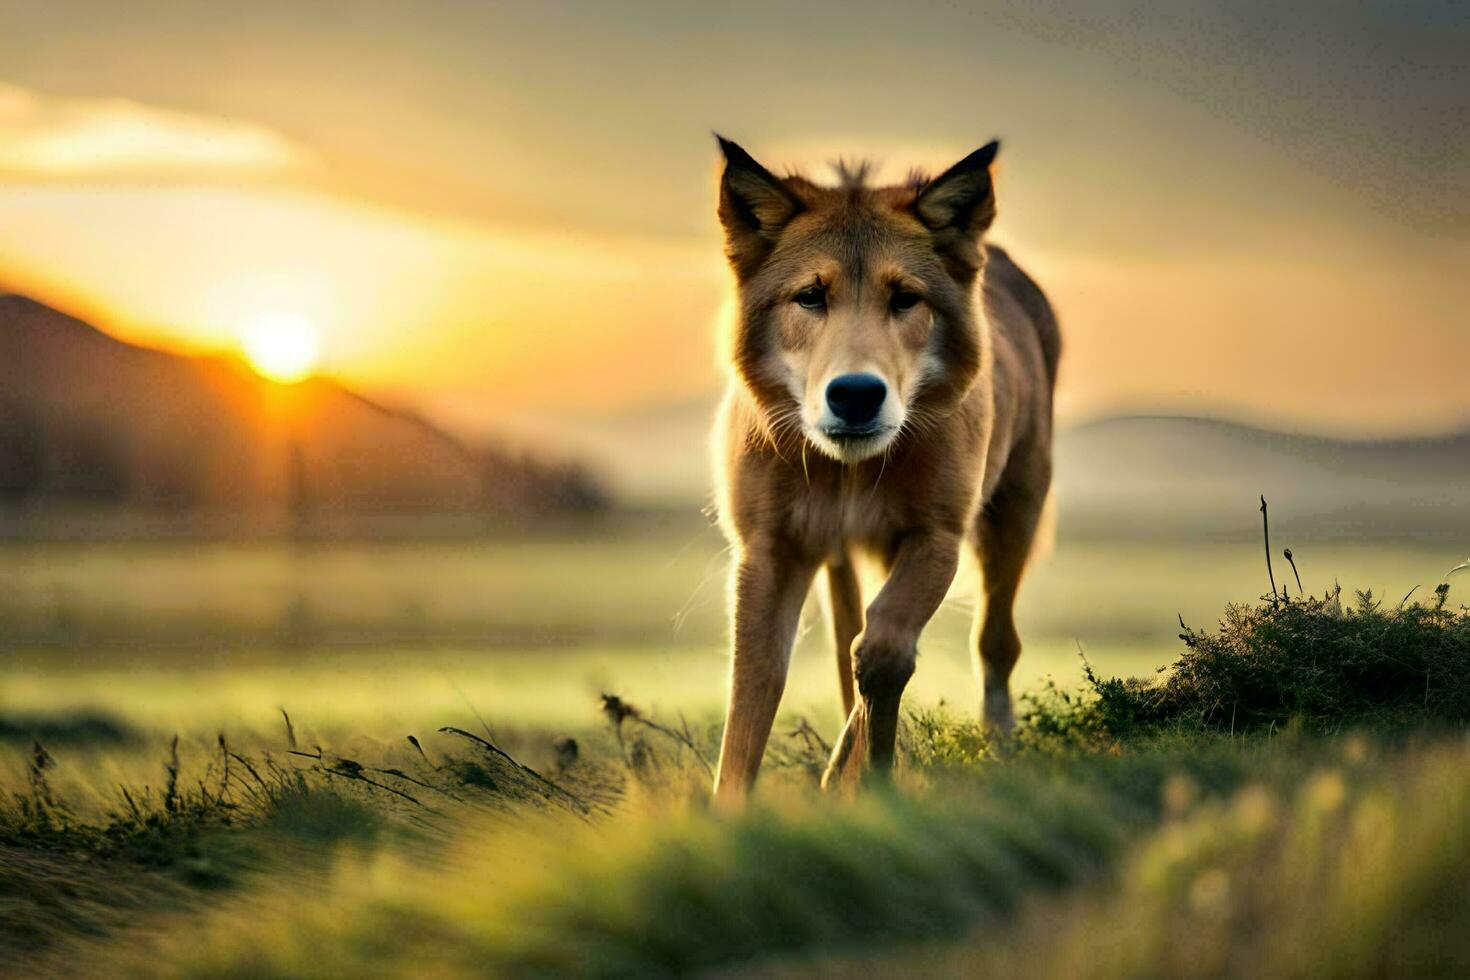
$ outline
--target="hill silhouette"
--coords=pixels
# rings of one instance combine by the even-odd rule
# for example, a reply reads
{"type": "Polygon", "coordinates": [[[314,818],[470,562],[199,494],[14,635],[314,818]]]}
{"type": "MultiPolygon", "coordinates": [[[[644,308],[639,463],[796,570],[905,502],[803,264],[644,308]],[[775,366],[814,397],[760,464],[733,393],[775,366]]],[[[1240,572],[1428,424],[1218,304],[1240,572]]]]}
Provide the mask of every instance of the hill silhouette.
{"type": "Polygon", "coordinates": [[[416,415],[382,406],[328,379],[315,378],[293,385],[270,383],[233,358],[183,356],[123,342],[86,323],[21,295],[0,295],[0,504],[28,512],[79,505],[235,514],[255,520],[288,522],[369,514],[456,513],[520,517],[548,511],[601,507],[604,497],[596,481],[580,466],[549,463],[502,448],[472,449],[416,415]]]}
{"type": "Polygon", "coordinates": [[[1271,504],[1273,526],[1315,536],[1358,537],[1470,537],[1470,431],[1434,437],[1367,440],[1342,439],[1274,431],[1216,419],[1167,416],[1118,416],[1068,428],[1059,435],[1057,449],[1058,511],[1067,528],[1085,533],[1259,535],[1258,496],[1263,494],[1271,504]]]}

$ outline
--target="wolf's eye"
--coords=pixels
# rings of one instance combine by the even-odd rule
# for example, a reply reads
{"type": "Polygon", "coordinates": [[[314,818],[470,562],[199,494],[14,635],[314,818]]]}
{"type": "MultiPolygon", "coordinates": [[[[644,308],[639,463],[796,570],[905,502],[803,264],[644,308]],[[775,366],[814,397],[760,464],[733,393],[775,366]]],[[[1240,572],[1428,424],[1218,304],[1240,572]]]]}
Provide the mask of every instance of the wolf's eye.
{"type": "Polygon", "coordinates": [[[914,308],[920,301],[920,296],[916,293],[905,290],[899,290],[894,293],[890,302],[892,311],[896,313],[904,313],[914,308]]]}
{"type": "Polygon", "coordinates": [[[826,294],[825,289],[820,283],[805,288],[795,294],[792,300],[805,309],[816,311],[824,310],[826,306],[826,294]]]}

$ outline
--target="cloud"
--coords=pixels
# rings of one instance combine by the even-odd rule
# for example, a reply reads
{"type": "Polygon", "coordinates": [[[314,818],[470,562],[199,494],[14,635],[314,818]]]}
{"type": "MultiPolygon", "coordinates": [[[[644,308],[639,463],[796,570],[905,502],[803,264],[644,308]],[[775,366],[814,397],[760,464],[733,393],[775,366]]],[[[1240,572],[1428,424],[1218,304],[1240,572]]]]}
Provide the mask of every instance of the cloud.
{"type": "Polygon", "coordinates": [[[0,174],[41,179],[62,179],[82,177],[163,175],[183,177],[278,175],[314,169],[320,164],[314,153],[268,127],[243,121],[187,113],[117,98],[77,98],[46,96],[17,86],[0,84],[0,174]]]}

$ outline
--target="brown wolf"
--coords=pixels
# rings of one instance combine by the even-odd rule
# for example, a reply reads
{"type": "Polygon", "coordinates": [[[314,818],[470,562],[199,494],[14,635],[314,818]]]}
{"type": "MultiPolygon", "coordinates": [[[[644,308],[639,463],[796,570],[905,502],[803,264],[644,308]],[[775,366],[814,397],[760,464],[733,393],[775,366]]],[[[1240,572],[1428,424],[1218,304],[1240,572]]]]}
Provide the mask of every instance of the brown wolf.
{"type": "Polygon", "coordinates": [[[732,687],[716,782],[716,798],[725,802],[744,798],[756,776],[782,692],[800,611],[818,568],[826,566],[843,706],[849,716],[822,783],[890,770],[893,760],[901,694],[914,669],[919,635],[945,596],[966,543],[977,550],[986,599],[975,642],[984,677],[984,719],[1000,731],[1013,725],[1008,680],[1021,648],[1011,612],[1051,479],[1053,392],[1060,353],[1058,324],[1043,293],[1003,251],[980,240],[996,215],[990,168],[999,146],[992,141],[934,179],[916,175],[903,185],[869,187],[866,168],[839,168],[840,186],[820,186],[799,176],[776,177],[733,142],[719,138],[725,159],[718,209],[738,287],[738,319],[731,347],[734,372],[716,430],[720,520],[734,547],[732,687]],[[887,581],[865,612],[852,559],[858,551],[874,557],[887,572],[887,581]]]}

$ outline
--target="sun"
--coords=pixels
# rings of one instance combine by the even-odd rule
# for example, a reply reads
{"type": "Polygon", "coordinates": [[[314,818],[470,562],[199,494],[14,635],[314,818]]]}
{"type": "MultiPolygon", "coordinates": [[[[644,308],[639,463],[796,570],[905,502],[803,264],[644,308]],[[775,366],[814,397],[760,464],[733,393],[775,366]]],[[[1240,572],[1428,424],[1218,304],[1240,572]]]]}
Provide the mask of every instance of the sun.
{"type": "Polygon", "coordinates": [[[254,370],[265,378],[284,384],[296,383],[311,375],[319,365],[319,336],[317,328],[308,318],[296,313],[276,312],[257,316],[247,323],[241,334],[241,343],[245,356],[254,370]]]}

